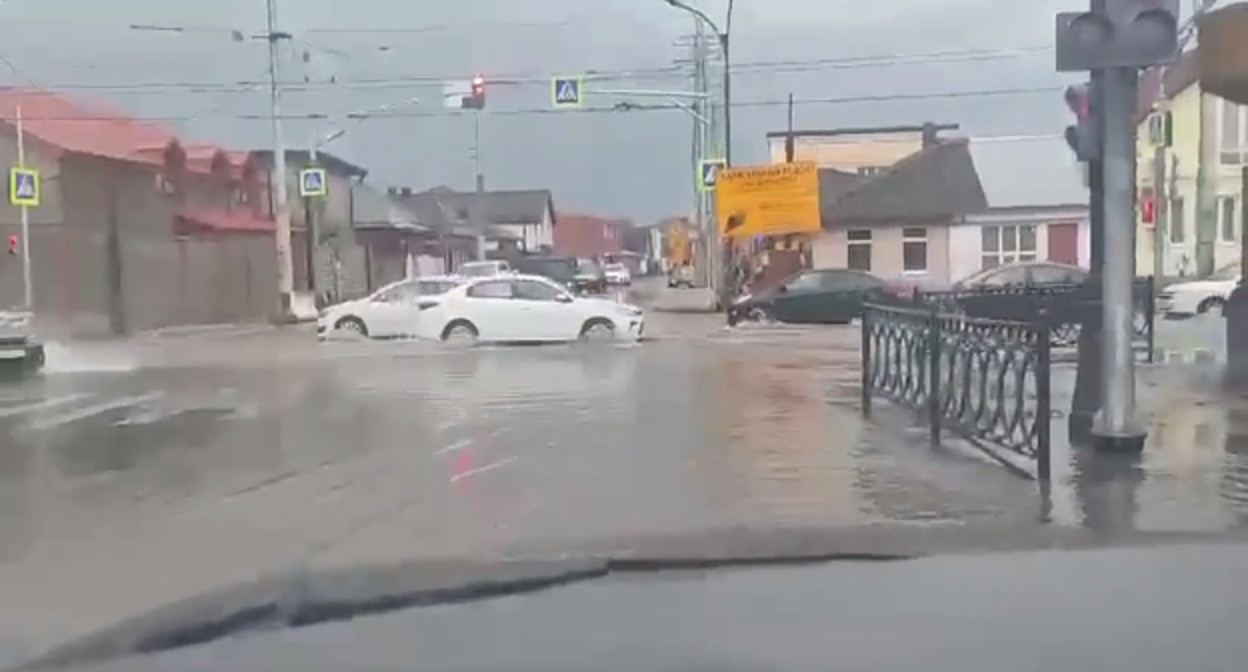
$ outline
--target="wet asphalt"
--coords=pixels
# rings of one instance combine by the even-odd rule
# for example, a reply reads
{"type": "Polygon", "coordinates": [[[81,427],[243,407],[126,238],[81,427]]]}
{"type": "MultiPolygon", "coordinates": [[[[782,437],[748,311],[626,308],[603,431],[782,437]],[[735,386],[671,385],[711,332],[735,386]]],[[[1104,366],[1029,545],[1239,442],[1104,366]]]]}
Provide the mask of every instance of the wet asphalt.
{"type": "MultiPolygon", "coordinates": [[[[457,350],[415,342],[316,342],[311,330],[244,327],[97,343],[50,344],[45,375],[0,386],[0,619],[0,645],[10,661],[181,598],[294,567],[336,568],[423,558],[501,559],[545,543],[575,549],[577,541],[731,528],[823,527],[849,530],[897,526],[1049,525],[1088,528],[1109,534],[1162,530],[1222,533],[1248,524],[1248,402],[1220,390],[1216,362],[1198,353],[1219,338],[1220,321],[1163,324],[1159,341],[1173,362],[1141,369],[1141,396],[1152,432],[1143,458],[1109,458],[1056,443],[1052,497],[1042,502],[1035,485],[956,445],[933,451],[912,415],[884,406],[867,422],[859,412],[858,330],[854,327],[723,326],[717,315],[651,313],[647,328],[651,341],[625,346],[485,347],[457,350]]],[[[1065,409],[1074,369],[1058,366],[1054,408],[1065,409]]]]}

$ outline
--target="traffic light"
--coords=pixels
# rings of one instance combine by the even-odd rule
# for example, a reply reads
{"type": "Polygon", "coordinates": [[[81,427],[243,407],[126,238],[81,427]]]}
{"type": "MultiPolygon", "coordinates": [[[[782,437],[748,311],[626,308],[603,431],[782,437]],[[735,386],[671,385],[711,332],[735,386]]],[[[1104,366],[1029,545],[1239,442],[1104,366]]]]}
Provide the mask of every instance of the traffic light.
{"type": "Polygon", "coordinates": [[[479,110],[485,108],[486,93],[485,78],[480,75],[475,75],[471,81],[471,91],[470,96],[464,98],[462,104],[463,109],[474,109],[479,110]]]}
{"type": "Polygon", "coordinates": [[[9,255],[17,255],[19,252],[19,239],[17,235],[9,235],[7,239],[7,247],[9,255]]]}
{"type": "Polygon", "coordinates": [[[1085,162],[1100,158],[1101,144],[1099,121],[1091,84],[1083,84],[1068,87],[1065,92],[1065,100],[1068,107],[1075,116],[1076,124],[1066,127],[1065,136],[1067,143],[1080,161],[1085,162]]]}
{"type": "Polygon", "coordinates": [[[1179,0],[1104,0],[1103,11],[1061,12],[1056,17],[1056,58],[1058,71],[1083,71],[1116,67],[1143,67],[1173,63],[1179,53],[1179,0]]]}

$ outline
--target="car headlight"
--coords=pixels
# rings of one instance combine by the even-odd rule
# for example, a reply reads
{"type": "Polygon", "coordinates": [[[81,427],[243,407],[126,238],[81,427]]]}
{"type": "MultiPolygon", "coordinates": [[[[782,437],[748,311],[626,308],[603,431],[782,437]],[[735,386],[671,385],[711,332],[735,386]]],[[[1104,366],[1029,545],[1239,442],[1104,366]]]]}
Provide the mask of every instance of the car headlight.
{"type": "Polygon", "coordinates": [[[740,305],[745,303],[749,301],[752,297],[751,295],[747,294],[740,297],[734,301],[734,305],[740,305]]]}

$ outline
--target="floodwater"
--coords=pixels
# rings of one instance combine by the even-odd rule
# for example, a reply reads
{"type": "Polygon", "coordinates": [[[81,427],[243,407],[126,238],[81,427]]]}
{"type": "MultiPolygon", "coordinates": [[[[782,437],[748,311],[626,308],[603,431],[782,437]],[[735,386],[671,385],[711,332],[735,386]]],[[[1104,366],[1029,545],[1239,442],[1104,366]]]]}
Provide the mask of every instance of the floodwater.
{"type": "MultiPolygon", "coordinates": [[[[724,330],[715,316],[653,315],[648,329],[657,339],[634,345],[447,349],[422,343],[317,342],[307,330],[248,330],[110,343],[52,345],[45,376],[0,387],[0,630],[9,660],[203,591],[295,567],[340,567],[424,557],[501,558],[549,540],[562,542],[719,528],[1025,525],[1040,522],[1114,532],[1145,530],[1223,531],[1238,528],[1248,517],[1248,400],[1222,401],[1212,363],[1181,364],[1144,370],[1142,403],[1155,409],[1151,442],[1142,460],[1110,459],[1059,446],[1051,504],[1042,504],[1035,485],[968,451],[927,448],[925,431],[908,413],[880,404],[870,423],[859,412],[858,334],[855,328],[748,327],[724,330]]],[[[1054,373],[1058,399],[1071,377],[1068,370],[1054,373]]]]}

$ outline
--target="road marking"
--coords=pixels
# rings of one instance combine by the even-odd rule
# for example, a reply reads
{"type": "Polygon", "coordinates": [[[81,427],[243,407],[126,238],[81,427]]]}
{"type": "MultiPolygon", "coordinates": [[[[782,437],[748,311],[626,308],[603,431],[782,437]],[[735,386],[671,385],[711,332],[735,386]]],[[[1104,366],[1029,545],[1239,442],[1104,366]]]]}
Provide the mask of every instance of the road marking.
{"type": "Polygon", "coordinates": [[[466,447],[472,443],[471,439],[466,439],[448,445],[434,452],[434,455],[442,455],[459,450],[466,447]]]}
{"type": "Polygon", "coordinates": [[[8,407],[0,410],[0,418],[15,416],[30,412],[66,405],[73,402],[87,397],[89,395],[83,394],[72,394],[48,399],[47,399],[19,406],[8,407]]]}
{"type": "Polygon", "coordinates": [[[483,466],[460,473],[450,478],[450,483],[455,483],[469,477],[497,469],[517,461],[518,457],[509,457],[483,466]]]}
{"type": "Polygon", "coordinates": [[[108,411],[153,401],[161,397],[162,393],[149,393],[147,394],[121,398],[103,402],[30,424],[29,429],[44,430],[71,423],[104,413],[108,411]]]}

